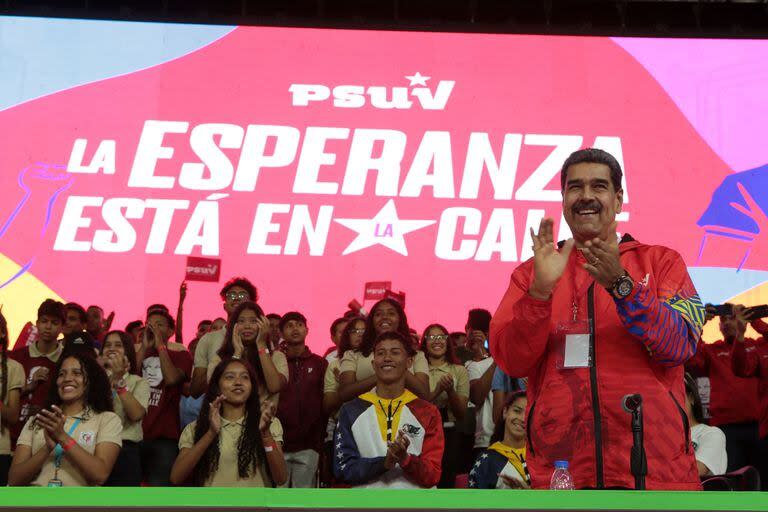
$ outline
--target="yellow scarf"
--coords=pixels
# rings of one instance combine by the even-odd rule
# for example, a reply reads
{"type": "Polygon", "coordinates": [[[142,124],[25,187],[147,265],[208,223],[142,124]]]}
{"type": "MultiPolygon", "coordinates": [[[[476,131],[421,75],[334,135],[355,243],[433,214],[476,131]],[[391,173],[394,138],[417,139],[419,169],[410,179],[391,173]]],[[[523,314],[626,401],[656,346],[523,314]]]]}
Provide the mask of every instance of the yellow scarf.
{"type": "Polygon", "coordinates": [[[406,389],[403,394],[396,398],[392,399],[381,398],[373,392],[369,392],[358,397],[373,404],[376,412],[377,421],[382,437],[383,441],[394,441],[397,436],[397,431],[399,427],[401,413],[405,405],[410,402],[417,399],[418,397],[406,389]]]}
{"type": "Polygon", "coordinates": [[[523,461],[525,460],[526,452],[525,447],[516,449],[506,445],[501,442],[496,442],[487,449],[495,451],[505,457],[516,470],[525,482],[528,482],[528,477],[523,466],[523,461]]]}

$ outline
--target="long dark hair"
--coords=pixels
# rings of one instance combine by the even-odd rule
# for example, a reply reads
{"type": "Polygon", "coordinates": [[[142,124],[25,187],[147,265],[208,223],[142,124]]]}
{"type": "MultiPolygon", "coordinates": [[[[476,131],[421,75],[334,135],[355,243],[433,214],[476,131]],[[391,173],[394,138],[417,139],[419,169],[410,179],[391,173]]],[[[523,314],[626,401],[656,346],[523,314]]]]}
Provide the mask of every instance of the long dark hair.
{"type": "MultiPolygon", "coordinates": [[[[441,330],[448,336],[449,332],[442,324],[434,323],[427,326],[424,330],[421,338],[420,349],[429,361],[429,354],[427,346],[427,335],[430,330],[434,328],[437,328],[441,330]]],[[[449,364],[460,365],[461,363],[455,353],[455,350],[452,343],[446,338],[446,348],[445,359],[449,364]]]]}
{"type": "MultiPolygon", "coordinates": [[[[234,362],[242,364],[248,372],[251,384],[251,392],[245,404],[245,416],[243,421],[244,425],[237,443],[238,463],[238,476],[243,479],[260,470],[260,461],[264,462],[265,471],[271,483],[272,476],[268,465],[259,427],[261,415],[261,402],[259,396],[260,385],[253,366],[244,360],[235,360],[228,358],[223,360],[215,367],[196,423],[194,435],[195,442],[199,441],[208,431],[210,427],[209,415],[210,411],[210,405],[221,394],[219,382],[227,367],[234,362]]],[[[192,479],[195,486],[203,486],[208,478],[218,470],[220,454],[220,449],[218,440],[208,447],[193,470],[192,479]]]]}
{"type": "MultiPolygon", "coordinates": [[[[232,340],[235,327],[240,316],[244,311],[249,310],[255,312],[258,317],[264,316],[263,310],[257,303],[250,301],[245,301],[237,306],[229,316],[226,329],[225,337],[221,347],[217,353],[222,360],[230,359],[234,354],[234,348],[232,340]]],[[[265,385],[265,379],[257,349],[255,345],[246,345],[244,348],[244,359],[249,362],[255,371],[257,379],[260,385],[265,385]]]]}
{"type": "Polygon", "coordinates": [[[68,359],[75,359],[79,362],[84,375],[85,386],[84,401],[84,406],[98,413],[114,411],[112,387],[105,371],[98,363],[93,355],[83,352],[75,351],[59,359],[52,377],[53,381],[50,387],[45,408],[50,409],[52,405],[60,406],[62,402],[56,381],[64,362],[68,359]]]}
{"type": "MultiPolygon", "coordinates": [[[[337,356],[340,361],[346,351],[352,350],[351,343],[351,332],[357,322],[361,321],[365,323],[367,318],[360,316],[355,316],[348,319],[344,329],[343,330],[340,339],[337,351],[337,356]]],[[[358,350],[362,347],[358,347],[358,350]]]]}
{"type": "Polygon", "coordinates": [[[104,350],[104,346],[108,337],[113,334],[117,334],[120,338],[125,355],[128,359],[129,363],[129,373],[138,375],[138,368],[133,338],[124,331],[117,330],[110,331],[104,336],[100,352],[103,356],[104,350]]]}
{"type": "MultiPolygon", "coordinates": [[[[490,440],[490,444],[503,441],[505,432],[505,424],[504,413],[496,424],[490,440]]],[[[514,402],[521,398],[526,398],[526,391],[514,391],[516,392],[509,393],[506,398],[504,403],[503,410],[505,410],[511,406],[514,402]]]]}
{"type": "Polygon", "coordinates": [[[399,318],[397,332],[404,336],[407,340],[411,340],[411,335],[406,314],[403,308],[399,302],[391,298],[384,298],[375,303],[366,319],[366,328],[361,345],[360,350],[363,356],[369,356],[373,349],[374,342],[377,338],[377,334],[374,325],[374,315],[378,307],[385,303],[392,305],[395,309],[399,318]]]}

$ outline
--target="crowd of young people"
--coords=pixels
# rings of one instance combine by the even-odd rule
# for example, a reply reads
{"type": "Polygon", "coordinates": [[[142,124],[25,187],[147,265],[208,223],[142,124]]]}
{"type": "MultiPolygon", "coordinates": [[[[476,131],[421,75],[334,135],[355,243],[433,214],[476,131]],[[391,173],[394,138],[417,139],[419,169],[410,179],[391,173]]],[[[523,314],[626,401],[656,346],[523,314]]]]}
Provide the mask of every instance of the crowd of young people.
{"type": "MultiPolygon", "coordinates": [[[[185,347],[180,334],[186,288],[183,284],[176,319],[162,303],[148,306],[145,319],[129,323],[124,330],[114,330],[101,309],[46,300],[39,306],[34,337],[11,349],[6,321],[0,316],[0,484],[16,486],[141,486],[192,485],[196,486],[373,487],[413,488],[417,487],[526,488],[533,486],[526,462],[526,379],[513,379],[502,373],[487,350],[491,313],[482,309],[469,310],[464,331],[452,332],[441,324],[429,324],[419,333],[409,325],[405,309],[392,298],[377,302],[366,317],[349,310],[330,325],[330,349],[315,355],[306,344],[310,322],[299,312],[264,315],[255,286],[244,277],[228,280],[220,293],[226,321],[201,320],[195,338],[185,347]]],[[[688,415],[701,476],[723,473],[729,468],[723,432],[707,424],[695,378],[686,379],[688,415]]],[[[717,366],[706,347],[688,365],[697,377],[711,373],[711,414],[718,424],[718,394],[726,381],[721,374],[739,372],[738,383],[760,372],[760,362],[750,359],[751,347],[765,342],[751,341],[735,355],[737,363],[717,366]]],[[[722,319],[726,343],[744,344],[745,321],[737,307],[734,316],[722,319]]],[[[753,377],[754,397],[738,397],[756,405],[744,419],[757,421],[757,377],[753,377]]]]}

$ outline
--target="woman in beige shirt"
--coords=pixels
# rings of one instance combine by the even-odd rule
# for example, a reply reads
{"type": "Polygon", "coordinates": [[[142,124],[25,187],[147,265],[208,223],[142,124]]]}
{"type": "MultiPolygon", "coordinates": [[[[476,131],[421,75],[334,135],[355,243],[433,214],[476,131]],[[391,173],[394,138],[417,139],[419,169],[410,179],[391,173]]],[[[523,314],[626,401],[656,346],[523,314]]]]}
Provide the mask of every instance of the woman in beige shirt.
{"type": "Polygon", "coordinates": [[[171,483],[179,485],[189,481],[195,486],[228,487],[265,487],[285,484],[287,477],[287,469],[282,450],[282,429],[278,419],[274,418],[275,406],[269,401],[260,401],[258,389],[264,386],[257,377],[257,373],[249,363],[241,359],[225,359],[215,368],[197,421],[190,424],[184,429],[179,442],[180,451],[171,471],[171,483]]]}
{"type": "Polygon", "coordinates": [[[441,412],[445,441],[445,448],[443,454],[441,482],[437,484],[439,488],[453,488],[454,484],[461,447],[460,433],[456,430],[456,422],[463,420],[467,412],[469,396],[469,382],[468,373],[455,354],[454,348],[448,341],[448,330],[440,324],[431,324],[425,329],[421,341],[421,348],[427,356],[429,363],[429,378],[430,390],[429,401],[436,405],[441,412]]]}
{"type": "Polygon", "coordinates": [[[9,485],[14,486],[30,485],[56,487],[65,486],[87,486],[102,485],[108,478],[120,451],[122,426],[120,418],[112,411],[113,405],[112,395],[108,377],[95,358],[84,353],[74,353],[59,361],[55,370],[56,380],[51,389],[47,406],[36,415],[28,420],[19,437],[9,476],[9,485]]]}
{"type": "Polygon", "coordinates": [[[142,479],[140,452],[139,443],[143,440],[142,420],[146,414],[150,395],[150,385],[145,379],[139,376],[135,350],[131,337],[123,331],[115,330],[106,335],[102,346],[100,362],[107,372],[113,393],[114,411],[122,420],[122,448],[106,486],[140,486],[142,479]]]}
{"type": "MultiPolygon", "coordinates": [[[[373,306],[366,320],[365,330],[359,351],[349,350],[345,353],[340,363],[339,396],[342,402],[347,402],[372,389],[377,384],[372,364],[373,356],[372,351],[375,339],[385,332],[396,331],[411,340],[411,335],[406,315],[400,303],[392,299],[387,298],[379,301],[373,306]]],[[[429,382],[427,361],[423,353],[419,351],[414,358],[414,363],[406,377],[406,387],[420,398],[428,399],[429,389],[429,382]]]]}

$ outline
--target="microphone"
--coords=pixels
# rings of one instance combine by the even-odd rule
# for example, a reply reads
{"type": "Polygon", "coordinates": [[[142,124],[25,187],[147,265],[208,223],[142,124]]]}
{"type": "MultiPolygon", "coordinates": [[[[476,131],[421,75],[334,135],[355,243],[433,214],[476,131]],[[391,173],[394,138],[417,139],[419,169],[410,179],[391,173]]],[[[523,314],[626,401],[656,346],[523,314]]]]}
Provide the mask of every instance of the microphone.
{"type": "Polygon", "coordinates": [[[642,405],[642,396],[639,394],[628,394],[623,397],[622,402],[622,407],[626,413],[632,413],[639,410],[642,405]]]}

